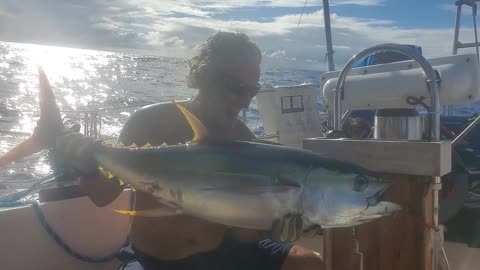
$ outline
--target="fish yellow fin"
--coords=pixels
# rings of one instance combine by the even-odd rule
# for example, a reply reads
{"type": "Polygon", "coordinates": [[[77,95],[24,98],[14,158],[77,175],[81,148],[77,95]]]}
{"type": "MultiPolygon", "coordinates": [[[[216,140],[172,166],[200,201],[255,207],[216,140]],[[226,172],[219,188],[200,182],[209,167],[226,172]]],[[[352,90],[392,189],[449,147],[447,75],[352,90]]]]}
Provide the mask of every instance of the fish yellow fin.
{"type": "Polygon", "coordinates": [[[118,179],[120,186],[125,185],[125,182],[123,180],[119,179],[118,179]]]}
{"type": "Polygon", "coordinates": [[[109,140],[107,141],[106,141],[102,144],[105,146],[109,146],[109,147],[113,146],[113,142],[109,140]]]}
{"type": "Polygon", "coordinates": [[[101,174],[109,179],[113,179],[114,177],[114,176],[111,172],[100,166],[98,168],[101,174]]]}
{"type": "Polygon", "coordinates": [[[168,145],[168,144],[164,142],[159,146],[162,147],[167,147],[168,145]]]}
{"type": "Polygon", "coordinates": [[[118,142],[113,146],[118,147],[125,147],[125,145],[120,141],[118,142]]]}
{"type": "Polygon", "coordinates": [[[143,146],[141,147],[145,148],[152,148],[153,146],[149,143],[147,143],[143,146]]]}
{"type": "Polygon", "coordinates": [[[194,137],[192,141],[199,141],[205,139],[207,136],[207,128],[202,124],[200,120],[196,117],[183,106],[179,104],[175,103],[177,107],[183,114],[187,120],[194,133],[194,137]]]}
{"type": "Polygon", "coordinates": [[[136,143],[132,143],[129,147],[130,148],[137,148],[138,146],[137,147],[136,143]]]}
{"type": "Polygon", "coordinates": [[[142,210],[134,211],[136,210],[115,210],[115,212],[131,216],[153,217],[160,217],[178,215],[182,213],[182,211],[174,209],[163,207],[162,208],[158,208],[142,210]]]}
{"type": "Polygon", "coordinates": [[[133,216],[135,215],[137,211],[131,210],[115,210],[115,212],[122,214],[133,216]]]}

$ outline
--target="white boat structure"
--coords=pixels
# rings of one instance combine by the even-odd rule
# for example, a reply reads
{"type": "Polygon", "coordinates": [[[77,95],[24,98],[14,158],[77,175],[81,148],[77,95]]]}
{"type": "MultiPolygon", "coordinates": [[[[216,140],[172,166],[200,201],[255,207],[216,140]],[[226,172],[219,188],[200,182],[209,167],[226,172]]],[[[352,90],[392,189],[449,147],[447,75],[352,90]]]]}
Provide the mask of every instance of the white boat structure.
{"type": "MultiPolygon", "coordinates": [[[[330,32],[328,1],[324,0],[324,6],[329,72],[320,75],[320,94],[313,85],[282,86],[278,87],[264,86],[256,98],[266,135],[262,138],[285,144],[323,152],[336,158],[350,160],[377,171],[395,175],[401,181],[413,183],[428,176],[431,182],[424,183],[430,190],[417,203],[405,200],[413,208],[421,212],[415,214],[407,213],[399,219],[386,219],[370,225],[362,225],[357,234],[346,241],[341,239],[348,231],[325,231],[323,236],[302,240],[301,243],[323,254],[326,262],[327,269],[348,269],[336,261],[337,252],[352,244],[350,240],[355,240],[358,245],[349,254],[343,254],[346,261],[354,255],[360,258],[354,265],[360,269],[449,269],[444,257],[448,258],[449,268],[455,270],[466,270],[477,269],[480,264],[480,248],[469,248],[465,244],[446,241],[442,244],[443,232],[438,221],[440,179],[451,171],[452,155],[452,145],[463,137],[452,140],[442,140],[440,136],[440,113],[450,113],[452,105],[473,103],[480,100],[480,68],[477,54],[457,55],[457,48],[479,45],[458,43],[459,18],[462,5],[476,6],[474,1],[457,1],[458,10],[453,55],[427,60],[410,48],[396,44],[382,44],[368,48],[353,57],[341,71],[334,71],[332,44],[330,32]],[[356,110],[378,110],[374,125],[372,138],[349,138],[344,131],[345,123],[351,112],[356,110]],[[366,56],[384,51],[393,51],[408,56],[411,60],[353,68],[354,64],[366,56]],[[323,96],[325,112],[318,112],[318,94],[323,96]],[[372,232],[372,226],[377,238],[371,241],[361,238],[372,232]],[[421,105],[425,105],[424,114],[409,114],[421,105]],[[385,249],[374,260],[368,254],[379,251],[372,247],[385,249]],[[415,223],[415,218],[419,218],[431,227],[426,228],[415,223]],[[388,241],[379,240],[378,235],[383,230],[383,236],[389,235],[388,241]],[[402,228],[395,223],[412,221],[402,228]],[[392,257],[391,250],[395,251],[398,257],[392,257]],[[405,268],[397,266],[403,261],[405,268]],[[425,155],[419,159],[419,152],[425,155]]],[[[113,256],[125,242],[128,237],[130,217],[116,214],[112,209],[128,209],[131,204],[131,192],[127,190],[112,204],[99,209],[87,198],[67,194],[70,188],[57,188],[44,191],[50,193],[50,200],[36,205],[24,205],[0,209],[0,264],[2,269],[114,269],[121,262],[113,256]],[[58,198],[52,199],[53,192],[58,198]]],[[[477,118],[465,132],[469,131],[479,122],[477,118]]],[[[415,196],[403,193],[403,197],[415,196]]]]}

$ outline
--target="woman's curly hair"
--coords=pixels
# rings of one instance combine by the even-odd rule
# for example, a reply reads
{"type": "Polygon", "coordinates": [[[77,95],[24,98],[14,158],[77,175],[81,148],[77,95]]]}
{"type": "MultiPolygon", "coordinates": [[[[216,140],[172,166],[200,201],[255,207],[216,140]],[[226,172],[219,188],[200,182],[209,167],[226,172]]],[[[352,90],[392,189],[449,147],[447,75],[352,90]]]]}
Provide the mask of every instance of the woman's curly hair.
{"type": "Polygon", "coordinates": [[[259,65],[261,63],[262,55],[260,50],[255,43],[250,40],[248,36],[242,33],[219,32],[212,36],[201,46],[199,54],[191,59],[189,62],[189,70],[187,76],[187,80],[188,86],[192,88],[203,89],[207,88],[218,80],[219,73],[226,64],[233,62],[243,61],[244,62],[252,62],[259,65]]]}

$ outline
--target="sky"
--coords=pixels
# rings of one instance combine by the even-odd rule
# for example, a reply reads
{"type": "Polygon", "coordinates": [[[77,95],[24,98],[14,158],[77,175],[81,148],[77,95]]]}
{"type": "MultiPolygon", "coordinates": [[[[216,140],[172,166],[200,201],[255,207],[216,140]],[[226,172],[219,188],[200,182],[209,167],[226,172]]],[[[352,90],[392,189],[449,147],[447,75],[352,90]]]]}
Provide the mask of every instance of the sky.
{"type": "MultiPolygon", "coordinates": [[[[325,56],[326,51],[322,0],[120,0],[0,0],[0,40],[18,42],[128,52],[143,54],[188,58],[196,53],[200,44],[216,31],[240,31],[246,33],[258,44],[264,55],[264,62],[279,66],[290,66],[300,68],[326,69],[325,56]]],[[[455,0],[330,0],[335,63],[340,66],[356,53],[370,46],[388,42],[422,46],[425,57],[437,57],[452,54],[455,13],[455,0]]],[[[473,40],[471,9],[464,6],[460,39],[465,42],[473,40]]]]}

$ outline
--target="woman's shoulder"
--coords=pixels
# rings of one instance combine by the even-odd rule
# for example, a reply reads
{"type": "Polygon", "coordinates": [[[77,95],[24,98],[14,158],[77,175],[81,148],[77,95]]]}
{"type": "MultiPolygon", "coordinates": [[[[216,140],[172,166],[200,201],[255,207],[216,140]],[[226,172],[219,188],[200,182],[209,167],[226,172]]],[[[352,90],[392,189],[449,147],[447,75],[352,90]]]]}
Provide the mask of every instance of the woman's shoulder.
{"type": "MultiPolygon", "coordinates": [[[[121,140],[131,144],[132,142],[141,143],[151,142],[152,138],[157,137],[169,137],[170,133],[175,132],[180,124],[179,113],[177,108],[173,102],[163,102],[144,106],[132,114],[127,121],[124,126],[121,133],[121,140]]],[[[179,104],[184,104],[186,101],[175,101],[179,104]]]]}

